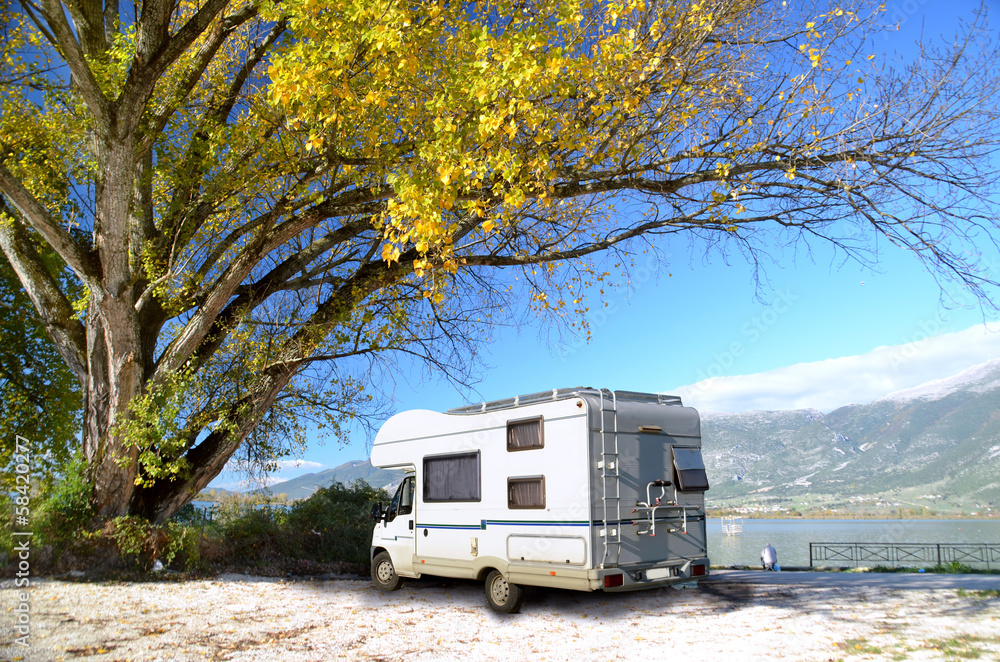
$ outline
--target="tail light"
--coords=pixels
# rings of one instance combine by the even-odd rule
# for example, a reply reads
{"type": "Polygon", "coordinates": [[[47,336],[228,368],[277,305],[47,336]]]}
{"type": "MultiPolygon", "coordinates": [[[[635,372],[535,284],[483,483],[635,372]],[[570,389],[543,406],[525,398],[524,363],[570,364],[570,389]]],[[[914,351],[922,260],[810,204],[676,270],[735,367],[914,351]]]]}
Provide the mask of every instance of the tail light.
{"type": "Polygon", "coordinates": [[[614,574],[610,575],[605,575],[604,580],[604,587],[607,588],[618,587],[623,586],[624,580],[624,575],[620,574],[614,574]]]}
{"type": "Polygon", "coordinates": [[[692,576],[702,576],[706,575],[706,565],[692,565],[692,576]]]}

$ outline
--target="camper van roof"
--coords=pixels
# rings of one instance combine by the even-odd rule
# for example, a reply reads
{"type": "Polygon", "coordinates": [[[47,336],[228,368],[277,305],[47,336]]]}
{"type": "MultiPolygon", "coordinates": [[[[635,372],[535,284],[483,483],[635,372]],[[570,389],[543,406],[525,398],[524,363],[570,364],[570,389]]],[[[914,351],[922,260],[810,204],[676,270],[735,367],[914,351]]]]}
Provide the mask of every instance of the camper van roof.
{"type": "Polygon", "coordinates": [[[529,404],[560,400],[583,395],[587,395],[612,399],[656,403],[664,405],[682,405],[680,396],[625,391],[617,391],[613,392],[607,389],[596,389],[589,387],[568,388],[556,389],[471,405],[450,409],[445,413],[452,414],[474,414],[517,407],[529,404]]]}

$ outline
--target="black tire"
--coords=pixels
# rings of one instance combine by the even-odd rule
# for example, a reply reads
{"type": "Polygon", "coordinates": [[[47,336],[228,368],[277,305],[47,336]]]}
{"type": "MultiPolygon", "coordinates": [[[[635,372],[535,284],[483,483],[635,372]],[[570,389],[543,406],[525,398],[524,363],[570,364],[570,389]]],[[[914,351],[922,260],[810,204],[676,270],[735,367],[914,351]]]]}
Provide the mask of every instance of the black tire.
{"type": "Polygon", "coordinates": [[[520,609],[524,599],[524,589],[518,585],[508,582],[499,571],[493,569],[485,580],[485,592],[488,605],[496,612],[508,614],[517,613],[520,609]]]}
{"type": "Polygon", "coordinates": [[[371,568],[371,577],[376,587],[385,591],[393,591],[398,589],[403,585],[403,580],[396,572],[392,563],[390,554],[384,551],[377,554],[372,561],[371,568]]]}

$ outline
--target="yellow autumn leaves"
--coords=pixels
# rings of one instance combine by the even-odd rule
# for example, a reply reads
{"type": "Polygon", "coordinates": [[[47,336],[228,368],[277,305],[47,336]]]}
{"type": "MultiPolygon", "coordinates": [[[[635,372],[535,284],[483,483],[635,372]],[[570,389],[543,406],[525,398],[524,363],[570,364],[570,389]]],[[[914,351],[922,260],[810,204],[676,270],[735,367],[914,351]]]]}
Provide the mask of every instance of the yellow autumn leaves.
{"type": "MultiPolygon", "coordinates": [[[[723,9],[694,1],[648,6],[645,0],[543,0],[527,4],[507,1],[467,3],[343,0],[333,3],[299,0],[273,6],[264,17],[287,19],[295,34],[272,59],[270,98],[285,110],[290,126],[300,127],[304,151],[337,160],[365,163],[352,172],[355,187],[385,186],[385,211],[375,222],[384,235],[383,260],[394,261],[413,248],[420,257],[413,265],[418,272],[458,269],[453,238],[473,232],[484,238],[502,230],[520,210],[554,194],[553,182],[591,179],[685,145],[670,144],[689,131],[709,131],[737,105],[754,103],[740,65],[744,54],[712,36],[720,32],[735,40],[765,21],[756,2],[733,2],[723,9]]],[[[845,14],[840,10],[807,23],[802,51],[814,67],[822,61],[825,22],[845,14]]],[[[809,91],[802,78],[790,82],[788,101],[809,91]]],[[[754,119],[747,116],[741,136],[749,134],[754,119]]]]}

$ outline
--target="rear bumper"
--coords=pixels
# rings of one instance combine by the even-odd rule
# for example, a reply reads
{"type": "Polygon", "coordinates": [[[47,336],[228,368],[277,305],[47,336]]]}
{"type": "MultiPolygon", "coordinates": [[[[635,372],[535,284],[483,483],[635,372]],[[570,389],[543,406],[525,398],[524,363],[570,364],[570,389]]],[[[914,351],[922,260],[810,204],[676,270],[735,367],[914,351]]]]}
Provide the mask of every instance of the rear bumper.
{"type": "Polygon", "coordinates": [[[630,591],[695,582],[709,575],[709,559],[704,557],[676,562],[654,565],[648,565],[608,568],[592,571],[595,575],[591,590],[603,590],[609,592],[630,591]]]}
{"type": "Polygon", "coordinates": [[[509,563],[505,573],[509,581],[519,584],[587,591],[602,591],[615,592],[641,590],[696,582],[709,575],[709,558],[703,557],[692,559],[681,559],[655,564],[646,564],[598,569],[571,568],[537,564],[509,563]]]}

